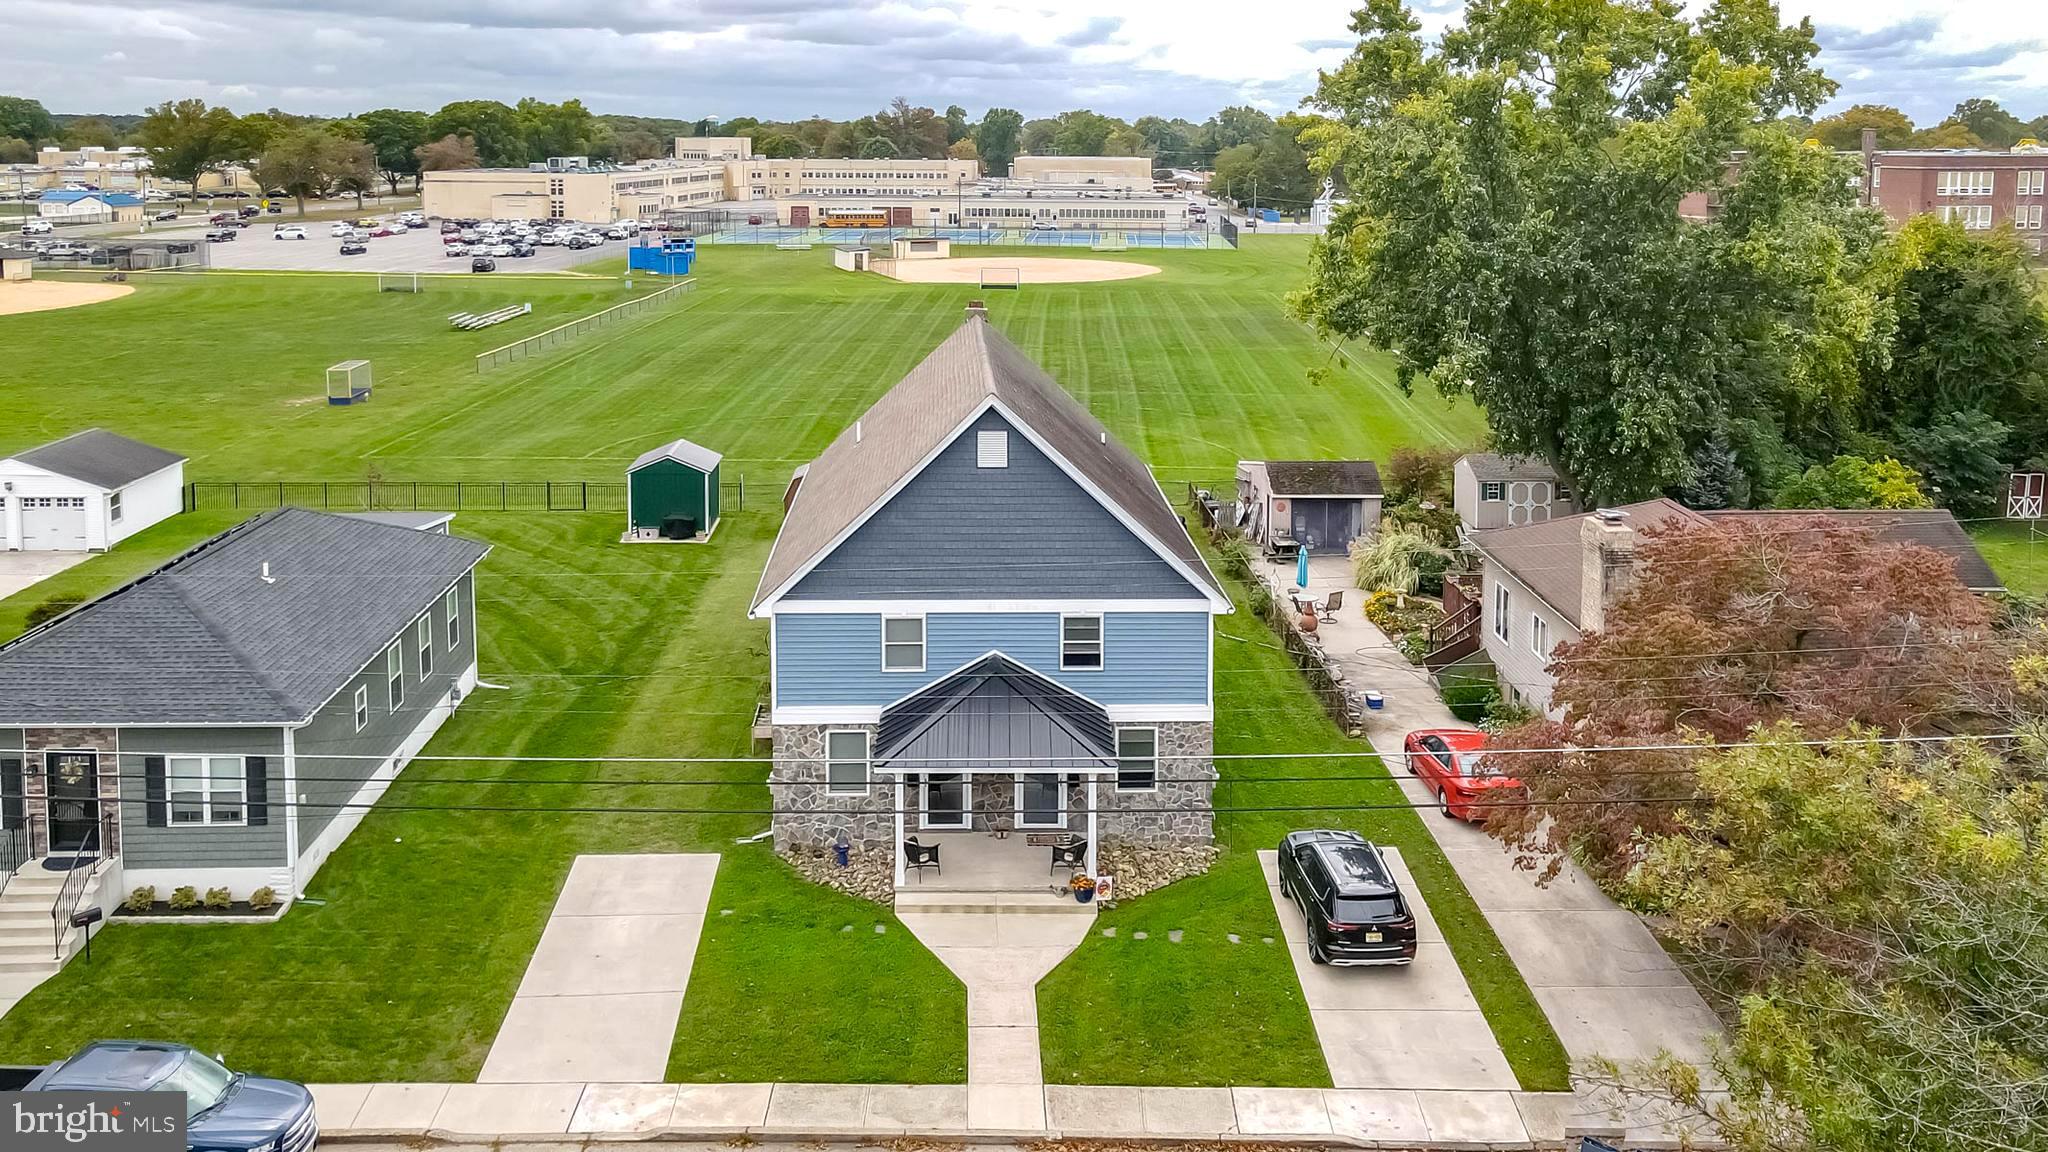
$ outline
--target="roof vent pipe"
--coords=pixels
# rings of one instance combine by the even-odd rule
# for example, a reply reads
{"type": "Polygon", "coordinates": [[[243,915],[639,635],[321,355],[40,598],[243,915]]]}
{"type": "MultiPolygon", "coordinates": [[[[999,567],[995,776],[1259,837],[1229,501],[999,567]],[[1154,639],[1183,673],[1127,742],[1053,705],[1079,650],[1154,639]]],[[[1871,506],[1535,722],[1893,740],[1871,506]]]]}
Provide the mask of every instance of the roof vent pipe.
{"type": "Polygon", "coordinates": [[[267,584],[275,584],[275,579],[270,572],[270,564],[265,560],[261,565],[260,574],[260,579],[267,584]]]}
{"type": "Polygon", "coordinates": [[[861,442],[863,434],[862,421],[857,420],[854,428],[856,445],[861,442]]]}

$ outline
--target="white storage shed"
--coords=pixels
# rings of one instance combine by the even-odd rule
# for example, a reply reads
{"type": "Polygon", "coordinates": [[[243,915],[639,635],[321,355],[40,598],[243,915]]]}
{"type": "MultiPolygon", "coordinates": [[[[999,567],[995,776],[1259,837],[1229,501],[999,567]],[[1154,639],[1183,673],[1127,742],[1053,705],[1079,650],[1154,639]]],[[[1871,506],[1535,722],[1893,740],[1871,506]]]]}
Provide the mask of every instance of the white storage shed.
{"type": "Polygon", "coordinates": [[[100,429],[89,429],[0,460],[0,541],[7,550],[105,550],[129,536],[183,510],[183,456],[100,429]]]}

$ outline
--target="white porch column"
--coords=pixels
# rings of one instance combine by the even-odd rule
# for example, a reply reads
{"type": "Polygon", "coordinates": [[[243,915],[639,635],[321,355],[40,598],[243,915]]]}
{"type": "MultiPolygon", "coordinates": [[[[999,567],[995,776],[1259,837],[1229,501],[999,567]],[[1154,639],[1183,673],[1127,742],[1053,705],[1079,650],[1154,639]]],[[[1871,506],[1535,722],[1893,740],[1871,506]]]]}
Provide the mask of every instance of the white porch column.
{"type": "Polygon", "coordinates": [[[1087,827],[1086,872],[1091,877],[1098,875],[1097,868],[1098,838],[1097,833],[1097,804],[1096,800],[1097,778],[1092,772],[1087,778],[1086,794],[1087,804],[1087,827]]]}
{"type": "Polygon", "coordinates": [[[894,885],[899,888],[905,883],[905,861],[903,850],[905,835],[905,788],[902,775],[898,773],[895,778],[894,789],[894,840],[892,846],[894,857],[894,885]]]}

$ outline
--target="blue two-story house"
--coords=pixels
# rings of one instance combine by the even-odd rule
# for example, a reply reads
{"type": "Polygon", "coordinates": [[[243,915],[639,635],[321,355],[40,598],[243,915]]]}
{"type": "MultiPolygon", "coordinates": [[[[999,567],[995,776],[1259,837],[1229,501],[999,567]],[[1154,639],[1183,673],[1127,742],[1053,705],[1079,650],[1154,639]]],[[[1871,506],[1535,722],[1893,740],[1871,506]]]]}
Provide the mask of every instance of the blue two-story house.
{"type": "Polygon", "coordinates": [[[979,313],[965,323],[801,471],[749,614],[771,621],[774,829],[777,848],[847,841],[872,850],[901,844],[906,837],[993,828],[1065,830],[1088,839],[1091,861],[1099,841],[1206,842],[1212,837],[1213,617],[1232,605],[1145,464],[979,313]]]}

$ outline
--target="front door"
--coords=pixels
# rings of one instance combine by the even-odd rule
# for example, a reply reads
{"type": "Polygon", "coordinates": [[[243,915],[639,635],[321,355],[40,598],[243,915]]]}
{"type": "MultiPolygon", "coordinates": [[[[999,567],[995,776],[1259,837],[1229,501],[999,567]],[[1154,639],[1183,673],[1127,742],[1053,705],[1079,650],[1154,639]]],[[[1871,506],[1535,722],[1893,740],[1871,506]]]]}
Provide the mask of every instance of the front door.
{"type": "Polygon", "coordinates": [[[99,821],[97,754],[89,751],[53,751],[45,754],[50,849],[53,854],[73,852],[82,847],[99,821]]]}
{"type": "Polygon", "coordinates": [[[1025,828],[1065,828],[1065,791],[1060,774],[1025,774],[1019,777],[1017,788],[1018,826],[1025,828]]]}
{"type": "Polygon", "coordinates": [[[969,827],[968,786],[965,776],[957,773],[933,773],[925,776],[921,791],[921,827],[927,829],[965,829],[969,827]]]}

